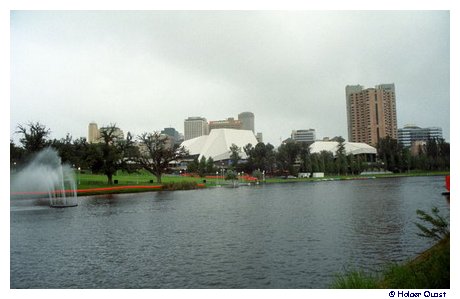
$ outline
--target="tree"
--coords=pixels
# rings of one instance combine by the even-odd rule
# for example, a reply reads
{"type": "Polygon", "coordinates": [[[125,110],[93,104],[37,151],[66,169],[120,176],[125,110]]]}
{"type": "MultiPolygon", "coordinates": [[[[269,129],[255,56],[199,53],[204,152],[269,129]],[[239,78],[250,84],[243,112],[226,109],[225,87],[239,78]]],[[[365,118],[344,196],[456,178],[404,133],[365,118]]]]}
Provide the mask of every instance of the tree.
{"type": "Polygon", "coordinates": [[[213,174],[216,172],[216,168],[214,164],[214,159],[213,161],[212,157],[209,157],[206,162],[206,173],[213,174]]]}
{"type": "Polygon", "coordinates": [[[10,169],[14,169],[14,171],[17,166],[18,168],[18,163],[23,159],[24,153],[24,149],[17,146],[16,146],[14,142],[10,138],[10,169]]]}
{"type": "Polygon", "coordinates": [[[297,173],[296,168],[295,170],[295,165],[298,155],[300,151],[300,147],[298,143],[292,142],[287,142],[280,145],[277,152],[276,159],[278,166],[283,172],[287,172],[291,175],[296,175],[297,173]]]}
{"type": "Polygon", "coordinates": [[[303,172],[310,173],[314,172],[312,170],[312,163],[310,151],[310,145],[307,143],[304,142],[300,144],[300,148],[299,152],[301,163],[300,170],[303,172]]]}
{"type": "Polygon", "coordinates": [[[207,164],[206,163],[206,158],[203,156],[202,156],[199,162],[198,167],[198,173],[200,177],[204,177],[206,173],[207,164]]]}
{"type": "Polygon", "coordinates": [[[118,134],[119,129],[115,124],[111,124],[108,126],[100,128],[101,143],[95,144],[95,162],[101,164],[100,170],[108,177],[108,184],[113,184],[113,175],[119,170],[125,170],[129,172],[135,171],[135,167],[134,164],[129,164],[137,157],[137,151],[134,146],[134,143],[132,139],[132,135],[128,132],[126,139],[122,139],[118,134]]]}
{"type": "Polygon", "coordinates": [[[403,160],[402,155],[402,146],[394,139],[388,136],[385,137],[378,140],[377,147],[377,153],[378,157],[384,164],[385,169],[394,172],[400,172],[403,167],[401,164],[403,160]]]}
{"type": "Polygon", "coordinates": [[[24,135],[20,140],[20,142],[23,146],[26,155],[30,155],[39,151],[50,145],[50,141],[47,140],[47,138],[51,132],[46,126],[41,124],[38,122],[34,123],[30,122],[26,126],[18,125],[18,130],[15,132],[24,135]]]}
{"type": "Polygon", "coordinates": [[[199,172],[198,171],[198,164],[199,166],[198,156],[196,156],[189,164],[188,162],[187,169],[189,173],[199,172]]]}
{"type": "Polygon", "coordinates": [[[63,163],[67,163],[73,165],[76,159],[74,149],[72,143],[72,136],[68,133],[65,138],[63,138],[59,140],[55,139],[51,142],[51,146],[56,149],[63,163]]]}
{"type": "Polygon", "coordinates": [[[232,144],[229,149],[230,149],[230,155],[231,165],[234,169],[238,164],[239,160],[241,160],[241,155],[240,157],[241,149],[241,148],[234,144],[232,144]]]}
{"type": "Polygon", "coordinates": [[[176,144],[172,144],[167,137],[157,132],[152,133],[144,133],[138,137],[140,145],[140,149],[139,154],[136,160],[144,169],[148,171],[156,177],[157,183],[161,183],[161,175],[166,172],[169,167],[170,162],[182,159],[188,155],[188,151],[176,144]]]}
{"type": "Polygon", "coordinates": [[[345,174],[347,173],[348,166],[347,163],[347,159],[344,144],[344,139],[340,136],[336,138],[338,138],[339,142],[336,152],[336,158],[335,160],[336,164],[336,168],[338,175],[345,174]]]}

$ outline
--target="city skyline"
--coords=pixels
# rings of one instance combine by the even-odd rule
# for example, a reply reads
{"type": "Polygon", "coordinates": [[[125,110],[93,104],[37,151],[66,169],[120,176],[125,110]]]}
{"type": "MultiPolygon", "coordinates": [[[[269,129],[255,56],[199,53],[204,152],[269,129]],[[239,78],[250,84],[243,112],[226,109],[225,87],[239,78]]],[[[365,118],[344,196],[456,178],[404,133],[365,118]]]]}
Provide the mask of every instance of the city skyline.
{"type": "Polygon", "coordinates": [[[298,11],[158,11],[142,12],[12,11],[11,16],[11,83],[10,138],[17,141],[19,137],[14,133],[18,124],[39,121],[52,130],[51,138],[63,138],[69,132],[74,138],[87,137],[87,124],[95,120],[100,126],[115,123],[126,132],[136,134],[171,127],[182,130],[184,118],[199,115],[211,120],[225,119],[242,111],[252,111],[257,117],[256,131],[264,133],[264,142],[278,145],[294,130],[314,128],[318,138],[340,136],[348,139],[344,90],[346,85],[373,86],[378,83],[395,83],[398,127],[411,123],[424,127],[442,127],[445,140],[450,141],[449,90],[449,11],[328,11],[320,12],[298,11]]]}

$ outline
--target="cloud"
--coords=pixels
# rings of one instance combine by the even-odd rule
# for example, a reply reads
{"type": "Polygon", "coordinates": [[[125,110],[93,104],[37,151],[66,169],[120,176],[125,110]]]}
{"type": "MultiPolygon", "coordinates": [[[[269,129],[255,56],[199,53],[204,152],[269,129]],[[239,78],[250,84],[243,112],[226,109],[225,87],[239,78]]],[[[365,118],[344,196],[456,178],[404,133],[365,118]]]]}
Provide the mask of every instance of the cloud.
{"type": "Polygon", "coordinates": [[[276,144],[294,129],[315,128],[319,137],[341,135],[346,138],[345,84],[360,84],[370,87],[382,83],[396,83],[399,126],[409,122],[424,126],[441,126],[447,139],[449,135],[449,13],[444,11],[362,11],[358,12],[348,11],[225,11],[57,12],[12,12],[11,42],[12,60],[11,127],[32,120],[40,120],[53,130],[57,139],[69,132],[76,137],[86,136],[87,124],[93,120],[101,125],[116,121],[124,130],[139,134],[145,131],[159,130],[170,125],[182,132],[184,119],[190,116],[203,116],[211,120],[234,116],[243,111],[253,111],[256,118],[256,130],[264,133],[265,140],[276,144]]]}

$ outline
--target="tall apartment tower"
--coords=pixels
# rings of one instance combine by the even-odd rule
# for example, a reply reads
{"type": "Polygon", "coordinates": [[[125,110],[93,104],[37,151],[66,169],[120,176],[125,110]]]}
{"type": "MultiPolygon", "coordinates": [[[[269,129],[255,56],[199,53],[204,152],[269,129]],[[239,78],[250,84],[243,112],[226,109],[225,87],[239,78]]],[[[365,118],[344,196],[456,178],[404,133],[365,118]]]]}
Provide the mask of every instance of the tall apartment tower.
{"type": "Polygon", "coordinates": [[[184,122],[184,140],[187,140],[195,138],[204,135],[208,135],[209,133],[208,123],[206,119],[207,118],[199,117],[188,117],[184,122]]]}
{"type": "Polygon", "coordinates": [[[88,137],[87,142],[90,143],[95,143],[99,142],[100,134],[97,124],[94,122],[93,122],[89,124],[88,129],[88,137]]]}
{"type": "Polygon", "coordinates": [[[376,146],[379,139],[388,136],[397,140],[397,124],[396,109],[395,88],[394,84],[381,84],[373,88],[363,89],[363,86],[359,85],[346,86],[346,100],[348,128],[348,140],[351,142],[360,142],[368,144],[372,146],[376,146]]]}
{"type": "Polygon", "coordinates": [[[252,130],[253,134],[255,132],[254,121],[254,114],[251,112],[243,112],[239,114],[238,115],[238,119],[241,123],[241,129],[244,130],[252,130]]]}

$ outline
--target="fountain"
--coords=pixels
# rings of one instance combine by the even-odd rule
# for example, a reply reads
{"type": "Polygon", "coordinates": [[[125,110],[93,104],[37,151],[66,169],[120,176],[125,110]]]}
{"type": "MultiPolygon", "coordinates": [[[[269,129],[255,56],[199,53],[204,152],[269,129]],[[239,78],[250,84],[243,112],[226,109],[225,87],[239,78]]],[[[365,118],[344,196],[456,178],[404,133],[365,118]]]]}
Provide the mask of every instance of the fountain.
{"type": "Polygon", "coordinates": [[[62,165],[61,160],[56,150],[49,148],[45,148],[36,155],[26,167],[11,177],[11,194],[38,196],[48,196],[50,206],[56,208],[73,207],[78,205],[75,180],[74,172],[69,165],[62,165]]]}

